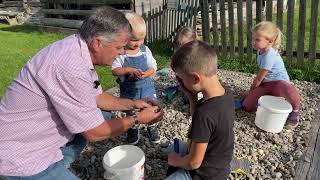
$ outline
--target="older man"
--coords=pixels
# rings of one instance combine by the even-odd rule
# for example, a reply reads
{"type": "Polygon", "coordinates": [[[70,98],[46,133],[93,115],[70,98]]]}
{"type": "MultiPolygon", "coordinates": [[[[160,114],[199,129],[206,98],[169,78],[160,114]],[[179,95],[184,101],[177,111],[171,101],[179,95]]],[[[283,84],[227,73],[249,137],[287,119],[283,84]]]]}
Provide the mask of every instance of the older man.
{"type": "Polygon", "coordinates": [[[56,180],[79,179],[67,170],[71,163],[81,151],[86,144],[86,140],[97,141],[125,132],[129,128],[138,124],[151,124],[160,120],[163,113],[156,104],[140,100],[136,101],[117,98],[101,91],[94,65],[104,66],[111,65],[117,55],[123,54],[131,29],[129,23],[121,12],[109,7],[99,8],[89,17],[85,20],[78,33],[54,43],[43,49],[31,59],[27,63],[22,69],[13,82],[8,88],[0,104],[0,176],[5,179],[38,179],[45,180],[52,179],[56,180]],[[143,109],[132,116],[120,119],[113,119],[105,121],[100,109],[109,110],[143,109]]]}

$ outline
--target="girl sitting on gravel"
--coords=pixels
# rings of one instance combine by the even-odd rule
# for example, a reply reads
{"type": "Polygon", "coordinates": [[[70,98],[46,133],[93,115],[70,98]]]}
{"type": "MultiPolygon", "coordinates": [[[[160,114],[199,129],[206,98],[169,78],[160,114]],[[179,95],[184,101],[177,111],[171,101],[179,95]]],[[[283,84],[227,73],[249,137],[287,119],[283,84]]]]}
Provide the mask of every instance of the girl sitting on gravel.
{"type": "Polygon", "coordinates": [[[252,42],[253,46],[257,51],[257,63],[259,67],[259,70],[255,78],[252,83],[250,90],[249,90],[244,93],[245,97],[242,103],[243,107],[245,111],[252,112],[256,110],[258,101],[259,98],[264,95],[270,95],[274,96],[283,97],[292,105],[293,111],[289,115],[286,122],[285,128],[289,129],[293,129],[298,125],[299,121],[299,117],[300,97],[299,93],[291,83],[283,61],[278,51],[281,45],[281,33],[280,29],[275,26],[272,22],[267,21],[263,21],[256,25],[253,31],[253,35],[252,42]]]}

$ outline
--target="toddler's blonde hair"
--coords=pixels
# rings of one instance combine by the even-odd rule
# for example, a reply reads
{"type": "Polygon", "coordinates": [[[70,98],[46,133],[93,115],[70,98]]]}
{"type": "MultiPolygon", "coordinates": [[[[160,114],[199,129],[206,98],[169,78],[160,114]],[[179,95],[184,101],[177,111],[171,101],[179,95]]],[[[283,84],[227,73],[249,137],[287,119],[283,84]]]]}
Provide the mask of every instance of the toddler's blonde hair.
{"type": "Polygon", "coordinates": [[[183,27],[179,29],[177,35],[175,36],[174,43],[174,47],[177,48],[178,48],[185,44],[189,42],[197,39],[197,36],[195,31],[190,27],[186,27],[188,26],[184,27],[183,27]]]}
{"type": "Polygon", "coordinates": [[[146,24],[144,20],[139,14],[135,13],[126,13],[125,16],[126,18],[129,22],[131,26],[132,30],[132,32],[135,32],[138,37],[136,38],[144,38],[146,35],[146,24]]]}
{"type": "Polygon", "coordinates": [[[259,35],[264,37],[272,43],[273,43],[272,47],[276,50],[281,50],[281,35],[282,35],[281,31],[276,25],[269,21],[263,21],[259,23],[253,28],[253,32],[258,34],[259,35]]]}

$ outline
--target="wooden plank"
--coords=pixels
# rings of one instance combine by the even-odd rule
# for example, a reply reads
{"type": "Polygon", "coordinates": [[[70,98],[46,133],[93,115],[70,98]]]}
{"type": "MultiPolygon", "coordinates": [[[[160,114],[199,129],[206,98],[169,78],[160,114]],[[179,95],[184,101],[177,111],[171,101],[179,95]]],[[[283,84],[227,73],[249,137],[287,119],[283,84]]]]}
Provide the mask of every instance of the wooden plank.
{"type": "Polygon", "coordinates": [[[151,11],[148,11],[148,17],[147,15],[148,19],[148,43],[152,42],[152,24],[151,15],[151,11]]]}
{"type": "Polygon", "coordinates": [[[272,9],[273,5],[271,4],[273,4],[273,0],[267,0],[266,3],[266,20],[268,21],[272,21],[272,9]]]}
{"type": "Polygon", "coordinates": [[[83,21],[77,20],[60,19],[54,18],[44,18],[43,17],[42,22],[44,25],[53,26],[64,27],[71,28],[75,28],[77,29],[81,27],[83,21]]]}
{"type": "Polygon", "coordinates": [[[238,29],[238,53],[240,60],[240,61],[244,62],[243,59],[243,53],[244,55],[243,46],[243,12],[242,8],[243,4],[243,0],[238,0],[237,3],[237,13],[238,29]]]}
{"type": "Polygon", "coordinates": [[[218,56],[219,54],[219,36],[217,24],[218,24],[217,21],[217,5],[216,0],[212,0],[211,2],[211,6],[212,22],[213,39],[213,46],[215,51],[218,56]]]}
{"type": "Polygon", "coordinates": [[[156,22],[154,16],[155,18],[154,14],[155,16],[155,10],[153,7],[152,12],[151,18],[152,22],[151,24],[152,28],[151,26],[152,36],[151,40],[152,39],[151,41],[154,42],[156,38],[156,22]]]}
{"type": "MultiPolygon", "coordinates": [[[[113,5],[120,4],[129,4],[133,2],[130,0],[77,0],[77,4],[79,4],[84,5],[82,4],[91,5],[106,5],[115,4],[113,5]]],[[[65,3],[65,0],[47,0],[48,2],[61,3],[65,3]]]]}
{"type": "Polygon", "coordinates": [[[157,8],[155,8],[155,40],[158,40],[159,38],[159,9],[157,8]]]}
{"type": "Polygon", "coordinates": [[[279,27],[281,31],[282,29],[283,31],[283,0],[278,0],[277,3],[277,22],[276,20],[277,24],[277,27],[279,27]]]}
{"type": "Polygon", "coordinates": [[[23,5],[22,1],[4,1],[3,3],[5,7],[23,7],[23,5]]]}
{"type": "Polygon", "coordinates": [[[295,4],[293,0],[289,0],[287,6],[288,4],[287,19],[287,30],[286,39],[287,37],[286,46],[286,51],[287,61],[290,67],[292,65],[293,59],[293,29],[294,11],[294,4],[295,4]]]}
{"type": "Polygon", "coordinates": [[[253,19],[252,21],[252,0],[247,0],[246,3],[246,10],[247,8],[246,12],[247,26],[247,57],[248,62],[250,62],[251,63],[253,58],[252,57],[253,52],[252,43],[252,25],[253,27],[252,23],[253,19]]]}
{"type": "Polygon", "coordinates": [[[89,15],[95,11],[93,10],[79,10],[67,9],[69,10],[63,9],[42,9],[39,11],[45,14],[49,14],[62,15],[76,15],[85,16],[89,15]]]}
{"type": "Polygon", "coordinates": [[[206,43],[210,44],[210,33],[209,16],[209,7],[208,0],[203,0],[201,6],[200,4],[201,8],[202,25],[202,31],[203,41],[208,42],[206,43]]]}
{"type": "Polygon", "coordinates": [[[317,31],[318,19],[317,21],[318,15],[318,10],[319,0],[312,0],[311,8],[312,6],[311,13],[311,17],[310,32],[310,36],[309,53],[309,67],[314,68],[315,64],[316,54],[316,45],[317,35],[317,31]]]}
{"type": "Polygon", "coordinates": [[[160,38],[163,39],[164,39],[164,31],[165,29],[163,25],[164,25],[163,22],[164,13],[163,6],[160,6],[159,9],[159,14],[160,12],[159,17],[159,24],[160,30],[159,28],[160,32],[160,38]]]}
{"type": "Polygon", "coordinates": [[[262,21],[262,0],[256,0],[256,24],[257,24],[262,21]]]}
{"type": "Polygon", "coordinates": [[[230,51],[229,49],[230,53],[230,57],[233,58],[234,56],[235,49],[234,44],[234,31],[233,33],[234,29],[234,13],[233,0],[228,0],[228,6],[229,26],[228,30],[229,28],[229,37],[230,51]]]}
{"type": "MultiPolygon", "coordinates": [[[[319,130],[318,133],[316,145],[314,152],[312,161],[310,169],[308,175],[307,174],[308,179],[315,180],[319,180],[320,178],[320,172],[319,174],[320,170],[320,139],[319,130]]],[[[317,120],[319,120],[318,118],[317,120]]]]}
{"type": "Polygon", "coordinates": [[[199,10],[199,4],[200,4],[199,0],[195,0],[194,17],[193,15],[194,19],[193,17],[193,29],[196,30],[197,21],[197,17],[199,10]]]}
{"type": "Polygon", "coordinates": [[[187,26],[191,27],[192,25],[193,10],[194,6],[194,0],[188,0],[188,4],[190,4],[188,7],[188,19],[187,26]]]}
{"type": "MultiPolygon", "coordinates": [[[[311,128],[308,134],[309,140],[307,143],[308,145],[307,149],[303,156],[298,162],[296,166],[295,171],[296,177],[295,175],[295,180],[303,180],[308,179],[311,177],[309,173],[308,175],[310,168],[312,162],[313,165],[312,159],[318,159],[318,163],[319,161],[319,151],[320,139],[319,135],[320,121],[320,115],[319,108],[316,112],[314,117],[311,122],[311,128]]],[[[317,107],[320,107],[319,101],[317,107]]]]}
{"type": "Polygon", "coordinates": [[[225,8],[225,0],[219,0],[220,13],[220,17],[221,33],[221,40],[222,52],[222,56],[225,57],[226,57],[227,53],[227,48],[226,50],[227,45],[226,32],[226,25],[225,8]]]}
{"type": "Polygon", "coordinates": [[[301,69],[304,65],[304,43],[305,35],[306,11],[306,0],[300,0],[299,7],[299,17],[298,34],[298,53],[297,55],[298,65],[301,69]]]}

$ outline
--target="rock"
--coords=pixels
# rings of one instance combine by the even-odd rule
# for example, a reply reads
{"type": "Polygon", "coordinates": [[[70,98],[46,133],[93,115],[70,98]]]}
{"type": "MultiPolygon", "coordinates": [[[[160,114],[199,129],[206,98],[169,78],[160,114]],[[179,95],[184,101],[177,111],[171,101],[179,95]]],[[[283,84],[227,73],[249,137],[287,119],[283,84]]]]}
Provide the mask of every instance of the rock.
{"type": "MultiPolygon", "coordinates": [[[[312,126],[311,120],[313,119],[316,111],[318,110],[316,106],[320,98],[320,85],[314,83],[310,83],[293,80],[294,84],[301,94],[300,125],[294,130],[284,130],[280,133],[276,134],[265,132],[256,127],[254,123],[255,113],[248,113],[241,110],[236,111],[236,118],[234,123],[235,143],[234,156],[248,159],[251,171],[251,175],[247,175],[229,176],[235,179],[262,179],[292,179],[295,175],[295,167],[298,161],[303,156],[303,152],[305,152],[308,140],[308,134],[312,126]]],[[[160,132],[161,142],[157,145],[150,143],[147,137],[146,128],[142,127],[140,132],[141,136],[141,141],[136,145],[144,151],[146,156],[145,169],[145,179],[160,180],[164,179],[167,167],[167,154],[163,151],[169,144],[173,142],[173,138],[177,137],[185,141],[187,140],[187,134],[191,121],[191,117],[189,112],[189,105],[183,94],[179,92],[171,104],[162,104],[165,112],[163,120],[157,124],[160,132]]],[[[87,180],[92,179],[103,179],[103,174],[102,159],[104,154],[113,147],[126,143],[126,139],[125,134],[96,143],[89,143],[88,145],[74,164],[88,164],[88,175],[80,178],[87,180]]],[[[233,90],[234,97],[239,97],[241,92],[247,90],[255,76],[251,74],[220,70],[218,72],[221,83],[233,90]]],[[[170,69],[164,78],[160,75],[155,75],[155,85],[161,102],[162,100],[161,91],[166,87],[172,86],[177,84],[174,73],[170,69]]],[[[113,113],[115,117],[124,117],[123,112],[117,111],[113,113]]],[[[310,162],[311,160],[304,156],[305,161],[310,162]]],[[[118,97],[119,93],[117,89],[114,93],[118,97]]]]}

